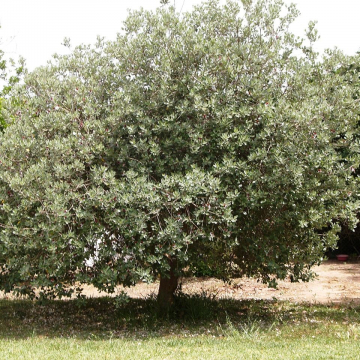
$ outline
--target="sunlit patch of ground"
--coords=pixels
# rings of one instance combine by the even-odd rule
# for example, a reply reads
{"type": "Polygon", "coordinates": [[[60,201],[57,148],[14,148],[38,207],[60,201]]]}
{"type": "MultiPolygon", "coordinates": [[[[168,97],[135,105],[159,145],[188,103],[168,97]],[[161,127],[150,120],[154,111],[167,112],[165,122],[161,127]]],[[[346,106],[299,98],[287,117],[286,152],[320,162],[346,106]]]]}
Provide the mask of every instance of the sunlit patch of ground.
{"type": "MultiPolygon", "coordinates": [[[[360,262],[350,262],[344,263],[335,260],[328,261],[313,269],[318,275],[316,279],[308,283],[292,283],[289,281],[280,281],[277,289],[270,288],[254,279],[248,278],[234,279],[232,284],[226,284],[219,280],[211,278],[189,279],[183,279],[181,288],[183,292],[188,294],[204,292],[217,298],[252,299],[262,299],[266,300],[275,298],[279,300],[288,300],[292,302],[305,302],[326,304],[329,303],[349,303],[360,304],[360,262]]],[[[145,297],[157,293],[159,284],[156,283],[152,284],[139,284],[131,288],[125,288],[119,287],[119,291],[124,290],[130,297],[137,298],[145,297]]],[[[84,292],[87,296],[96,297],[100,295],[93,287],[86,286],[84,292]]]]}
{"type": "MultiPolygon", "coordinates": [[[[219,299],[228,298],[239,299],[255,299],[270,300],[275,298],[279,300],[287,300],[293,302],[303,302],[325,304],[347,303],[360,304],[360,262],[358,261],[345,263],[334,260],[328,261],[313,269],[318,275],[316,279],[307,283],[292,283],[289,281],[279,281],[277,289],[270,288],[254,279],[248,278],[234,279],[231,284],[226,284],[219,280],[212,278],[194,278],[182,279],[181,284],[181,290],[186,294],[199,294],[204,293],[211,297],[219,299]]],[[[117,291],[114,296],[124,290],[131,298],[144,298],[157,293],[159,284],[157,283],[149,284],[141,283],[133,287],[129,288],[118,287],[117,291]]],[[[85,285],[83,294],[89,297],[95,297],[104,296],[109,294],[98,292],[94,287],[85,285]]]]}

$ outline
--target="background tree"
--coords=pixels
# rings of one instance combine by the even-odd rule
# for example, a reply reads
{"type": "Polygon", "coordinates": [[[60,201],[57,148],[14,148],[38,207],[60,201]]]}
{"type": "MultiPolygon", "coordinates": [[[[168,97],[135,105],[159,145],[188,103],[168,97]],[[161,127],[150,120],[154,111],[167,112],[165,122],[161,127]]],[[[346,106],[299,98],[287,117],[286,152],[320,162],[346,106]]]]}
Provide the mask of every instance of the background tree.
{"type": "MultiPolygon", "coordinates": [[[[6,63],[4,59],[3,60],[4,54],[4,53],[1,49],[0,51],[0,82],[4,80],[5,75],[6,63]]],[[[3,101],[1,97],[0,98],[0,132],[2,132],[6,125],[4,118],[2,114],[2,103],[3,101]]]]}
{"type": "Polygon", "coordinates": [[[208,267],[214,276],[225,279],[231,276],[252,275],[272,284],[277,279],[290,275],[294,281],[308,279],[310,266],[320,261],[326,248],[336,245],[337,222],[342,218],[355,223],[357,179],[350,174],[358,165],[358,142],[353,135],[358,116],[358,103],[353,100],[351,89],[334,70],[352,61],[338,52],[329,52],[320,63],[311,47],[317,36],[314,26],[310,24],[307,43],[288,32],[288,27],[298,14],[294,6],[285,7],[281,1],[260,0],[254,3],[229,1],[223,7],[216,1],[210,1],[181,16],[171,7],[160,8],[154,13],[142,10],[130,13],[121,35],[113,42],[106,43],[100,39],[95,47],[80,46],[69,56],[55,57],[52,63],[36,70],[24,79],[25,84],[12,90],[19,98],[23,108],[13,105],[7,116],[16,116],[16,120],[3,137],[0,146],[0,227],[0,288],[31,295],[36,287],[41,289],[40,296],[68,296],[83,283],[92,284],[101,290],[112,292],[117,284],[132,285],[139,281],[153,281],[160,275],[159,302],[170,305],[180,275],[208,267]],[[349,150],[345,162],[338,150],[343,146],[349,150]]]}
{"type": "MultiPolygon", "coordinates": [[[[0,134],[7,127],[9,123],[5,121],[6,116],[4,114],[4,99],[11,91],[12,87],[18,83],[25,72],[25,60],[22,58],[19,59],[18,63],[11,59],[7,61],[5,58],[5,54],[0,48],[0,134]]],[[[16,97],[13,97],[12,102],[16,101],[16,97]]],[[[18,103],[15,105],[19,105],[18,103]]]]}

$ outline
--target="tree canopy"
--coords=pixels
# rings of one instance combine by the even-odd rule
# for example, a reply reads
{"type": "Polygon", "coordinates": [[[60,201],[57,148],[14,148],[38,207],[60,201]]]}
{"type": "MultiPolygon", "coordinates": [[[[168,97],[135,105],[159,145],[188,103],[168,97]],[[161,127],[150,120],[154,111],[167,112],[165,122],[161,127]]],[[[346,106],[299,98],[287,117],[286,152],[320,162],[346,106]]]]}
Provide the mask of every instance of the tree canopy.
{"type": "Polygon", "coordinates": [[[68,296],[86,283],[111,293],[117,284],[132,285],[139,281],[154,281],[160,275],[160,297],[168,303],[176,287],[178,276],[210,270],[212,275],[224,279],[234,276],[252,275],[271,283],[290,274],[294,281],[308,279],[310,266],[320,261],[326,248],[335,246],[339,220],[356,223],[357,197],[357,178],[352,175],[359,163],[358,141],[354,136],[355,125],[358,120],[359,104],[352,98],[351,82],[344,82],[337,69],[358,60],[330,50],[320,62],[311,47],[317,36],[314,26],[310,24],[306,41],[295,36],[287,29],[298,14],[294,5],[286,6],[279,0],[229,1],[224,5],[211,0],[181,15],[169,5],[152,12],[141,10],[130,13],[116,41],[108,42],[99,39],[95,46],[79,46],[68,56],[57,56],[48,64],[27,75],[24,82],[11,90],[18,100],[15,104],[7,104],[7,116],[17,118],[0,139],[0,289],[30,294],[38,287],[41,296],[68,296]]]}

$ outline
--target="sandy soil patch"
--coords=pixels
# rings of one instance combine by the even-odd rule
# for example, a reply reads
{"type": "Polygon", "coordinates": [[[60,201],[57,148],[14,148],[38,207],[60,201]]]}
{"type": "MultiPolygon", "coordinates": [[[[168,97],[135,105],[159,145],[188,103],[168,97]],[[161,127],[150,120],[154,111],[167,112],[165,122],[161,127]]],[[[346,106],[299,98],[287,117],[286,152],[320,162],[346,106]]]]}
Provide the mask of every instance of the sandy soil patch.
{"type": "MultiPolygon", "coordinates": [[[[292,302],[299,302],[320,303],[324,304],[331,303],[349,303],[360,304],[360,262],[351,262],[343,263],[335,260],[333,261],[328,261],[313,269],[319,275],[316,279],[308,283],[292,283],[289,281],[280,281],[277,289],[268,288],[267,286],[253,279],[249,278],[234,279],[232,284],[224,284],[222,281],[211,278],[193,279],[182,279],[182,291],[185,293],[198,293],[205,292],[206,294],[215,296],[219,298],[250,299],[269,299],[288,300],[292,302]]],[[[152,284],[139,284],[131,288],[125,288],[119,287],[119,291],[125,290],[128,295],[135,298],[146,297],[152,294],[156,294],[158,290],[158,283],[152,284]]],[[[93,288],[88,285],[85,289],[85,295],[94,297],[101,295],[93,288]]]]}
{"type": "MultiPolygon", "coordinates": [[[[288,300],[292,302],[302,302],[328,304],[347,303],[360,304],[360,261],[343,263],[335,260],[325,262],[325,263],[313,269],[318,275],[316,279],[308,283],[292,283],[289,281],[280,281],[277,289],[269,288],[265,285],[256,281],[255,279],[247,278],[234,279],[232,284],[227,284],[214,278],[188,279],[182,279],[182,291],[187,294],[194,293],[205,293],[210,296],[218,298],[251,299],[258,299],[269,300],[275,298],[279,300],[288,300]]],[[[124,291],[132,298],[144,298],[157,293],[159,285],[158,283],[148,284],[141,283],[131,288],[118,287],[117,292],[124,291]]],[[[84,294],[88,297],[94,297],[105,296],[109,294],[98,292],[93,286],[84,286],[84,294]]],[[[0,298],[5,296],[0,293],[0,298]]]]}

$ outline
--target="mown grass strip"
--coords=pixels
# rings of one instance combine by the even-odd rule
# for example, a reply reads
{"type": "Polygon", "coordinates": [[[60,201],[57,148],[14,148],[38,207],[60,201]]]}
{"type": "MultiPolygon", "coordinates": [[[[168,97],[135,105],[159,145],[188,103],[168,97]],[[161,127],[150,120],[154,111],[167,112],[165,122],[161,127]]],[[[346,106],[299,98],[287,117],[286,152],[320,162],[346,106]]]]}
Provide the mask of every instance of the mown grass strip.
{"type": "Polygon", "coordinates": [[[310,337],[296,339],[282,338],[275,338],[273,334],[269,334],[258,339],[251,339],[242,336],[234,337],[214,338],[210,336],[197,336],[193,338],[172,337],[168,338],[152,338],[144,340],[129,339],[86,340],[73,338],[63,339],[59,338],[53,339],[36,337],[19,340],[0,340],[0,350],[2,359],[90,359],[98,358],[105,359],[196,359],[301,359],[360,359],[360,348],[359,341],[354,339],[335,339],[324,337],[310,337]]]}

